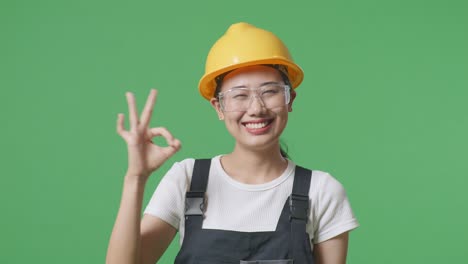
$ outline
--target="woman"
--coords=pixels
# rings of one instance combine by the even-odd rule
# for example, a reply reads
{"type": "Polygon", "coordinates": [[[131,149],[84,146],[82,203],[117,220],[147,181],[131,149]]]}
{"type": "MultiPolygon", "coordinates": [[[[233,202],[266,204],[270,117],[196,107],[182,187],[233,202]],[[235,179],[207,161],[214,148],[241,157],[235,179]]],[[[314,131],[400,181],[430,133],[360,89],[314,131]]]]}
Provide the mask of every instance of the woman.
{"type": "Polygon", "coordinates": [[[211,49],[206,62],[206,73],[199,82],[200,94],[209,101],[235,141],[235,147],[231,153],[204,160],[188,159],[175,163],[160,182],[140,222],[144,187],[148,177],[179,149],[182,144],[164,128],[148,128],[156,98],[156,90],[151,90],[142,114],[138,118],[134,97],[130,92],[126,94],[129,107],[130,131],[124,130],[124,114],[118,115],[117,130],[128,144],[129,164],[125,178],[121,204],[108,248],[107,263],[156,263],[179,230],[182,246],[175,263],[346,263],[348,232],[358,226],[343,188],[331,175],[320,171],[311,171],[295,165],[280,148],[279,138],[286,125],[296,94],[294,90],[303,80],[303,71],[293,62],[285,45],[272,33],[245,23],[239,23],[231,26],[211,49]],[[162,135],[167,141],[168,147],[156,146],[150,139],[162,135]]]}

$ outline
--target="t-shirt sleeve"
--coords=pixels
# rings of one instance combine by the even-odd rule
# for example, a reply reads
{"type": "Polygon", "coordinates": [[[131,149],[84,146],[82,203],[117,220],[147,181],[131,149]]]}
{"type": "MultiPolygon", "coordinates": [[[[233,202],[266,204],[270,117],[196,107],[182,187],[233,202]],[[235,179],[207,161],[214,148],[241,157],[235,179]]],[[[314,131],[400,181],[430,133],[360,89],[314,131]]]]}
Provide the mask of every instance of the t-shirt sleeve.
{"type": "Polygon", "coordinates": [[[189,175],[187,175],[187,163],[190,163],[189,159],[184,161],[174,163],[173,165],[163,177],[158,185],[144,211],[144,214],[155,216],[161,219],[171,225],[178,230],[180,222],[184,209],[185,192],[186,192],[189,180],[189,175]]]}
{"type": "Polygon", "coordinates": [[[314,207],[314,222],[313,229],[314,234],[313,243],[316,244],[327,240],[358,227],[359,225],[356,218],[353,213],[352,209],[345,190],[341,183],[339,182],[328,173],[321,173],[318,178],[317,187],[315,198],[317,200],[314,207]]]}

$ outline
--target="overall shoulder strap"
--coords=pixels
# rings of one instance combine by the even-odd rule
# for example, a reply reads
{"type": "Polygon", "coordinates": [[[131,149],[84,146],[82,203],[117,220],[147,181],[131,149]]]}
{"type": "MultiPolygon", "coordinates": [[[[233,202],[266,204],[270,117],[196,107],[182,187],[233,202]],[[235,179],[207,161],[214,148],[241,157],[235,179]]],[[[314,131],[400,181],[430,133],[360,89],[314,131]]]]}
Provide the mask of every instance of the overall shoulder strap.
{"type": "Polygon", "coordinates": [[[291,234],[290,249],[289,253],[294,260],[295,255],[296,257],[300,253],[295,253],[295,251],[301,249],[301,245],[306,237],[306,226],[308,219],[310,211],[310,206],[309,193],[312,174],[312,171],[296,165],[292,193],[289,199],[290,216],[289,218],[291,226],[291,234]]]}
{"type": "Polygon", "coordinates": [[[296,165],[292,193],[289,198],[290,214],[290,221],[295,220],[300,220],[305,223],[307,223],[309,212],[310,207],[309,194],[312,171],[296,165]]]}
{"type": "Polygon", "coordinates": [[[190,188],[186,193],[185,204],[185,222],[186,230],[196,228],[201,229],[203,221],[203,214],[205,207],[205,193],[207,185],[210,167],[211,163],[211,159],[196,159],[195,161],[190,188]]]}
{"type": "Polygon", "coordinates": [[[190,191],[201,192],[205,192],[208,180],[208,177],[211,163],[211,159],[196,159],[195,162],[193,171],[192,176],[190,191]]]}

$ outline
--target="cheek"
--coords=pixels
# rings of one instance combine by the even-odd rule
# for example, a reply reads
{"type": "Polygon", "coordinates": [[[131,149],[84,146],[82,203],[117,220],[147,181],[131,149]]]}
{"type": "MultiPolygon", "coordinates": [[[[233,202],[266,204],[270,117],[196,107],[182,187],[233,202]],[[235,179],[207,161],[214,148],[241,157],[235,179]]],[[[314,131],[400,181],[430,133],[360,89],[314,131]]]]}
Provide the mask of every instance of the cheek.
{"type": "Polygon", "coordinates": [[[239,122],[243,115],[243,113],[235,112],[225,112],[224,115],[226,122],[239,122]]]}
{"type": "Polygon", "coordinates": [[[288,118],[288,112],[286,108],[285,110],[277,113],[277,119],[279,123],[279,125],[281,125],[285,126],[287,124],[288,118]]]}
{"type": "Polygon", "coordinates": [[[280,108],[274,109],[276,110],[275,113],[276,116],[282,119],[287,119],[289,111],[289,106],[285,106],[280,108]]]}
{"type": "Polygon", "coordinates": [[[241,126],[240,121],[242,119],[243,115],[242,113],[228,112],[230,113],[224,113],[224,119],[225,125],[228,131],[230,131],[232,135],[232,133],[239,130],[241,128],[238,126],[241,126]]]}

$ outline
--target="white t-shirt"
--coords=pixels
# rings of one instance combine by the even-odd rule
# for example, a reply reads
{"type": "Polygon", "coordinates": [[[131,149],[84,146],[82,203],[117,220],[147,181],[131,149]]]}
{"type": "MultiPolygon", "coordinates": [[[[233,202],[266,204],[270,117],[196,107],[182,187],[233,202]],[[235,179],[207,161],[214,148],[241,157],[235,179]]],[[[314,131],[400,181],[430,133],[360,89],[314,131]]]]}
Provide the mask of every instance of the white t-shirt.
{"type": "MultiPolygon", "coordinates": [[[[269,182],[262,184],[244,184],[233,179],[223,170],[220,160],[221,155],[213,158],[211,164],[206,193],[206,207],[202,228],[247,232],[268,231],[274,231],[278,221],[285,202],[291,193],[293,184],[295,165],[292,161],[288,160],[288,167],[281,176],[269,182]]],[[[334,237],[342,233],[356,228],[359,224],[354,216],[343,186],[329,174],[321,171],[313,170],[309,195],[312,204],[306,228],[311,240],[312,248],[314,243],[319,243],[334,237]]],[[[185,193],[189,190],[194,163],[194,159],[186,159],[180,162],[176,162],[161,180],[144,212],[146,214],[156,216],[179,230],[181,245],[184,237],[184,229],[185,193]]]]}

